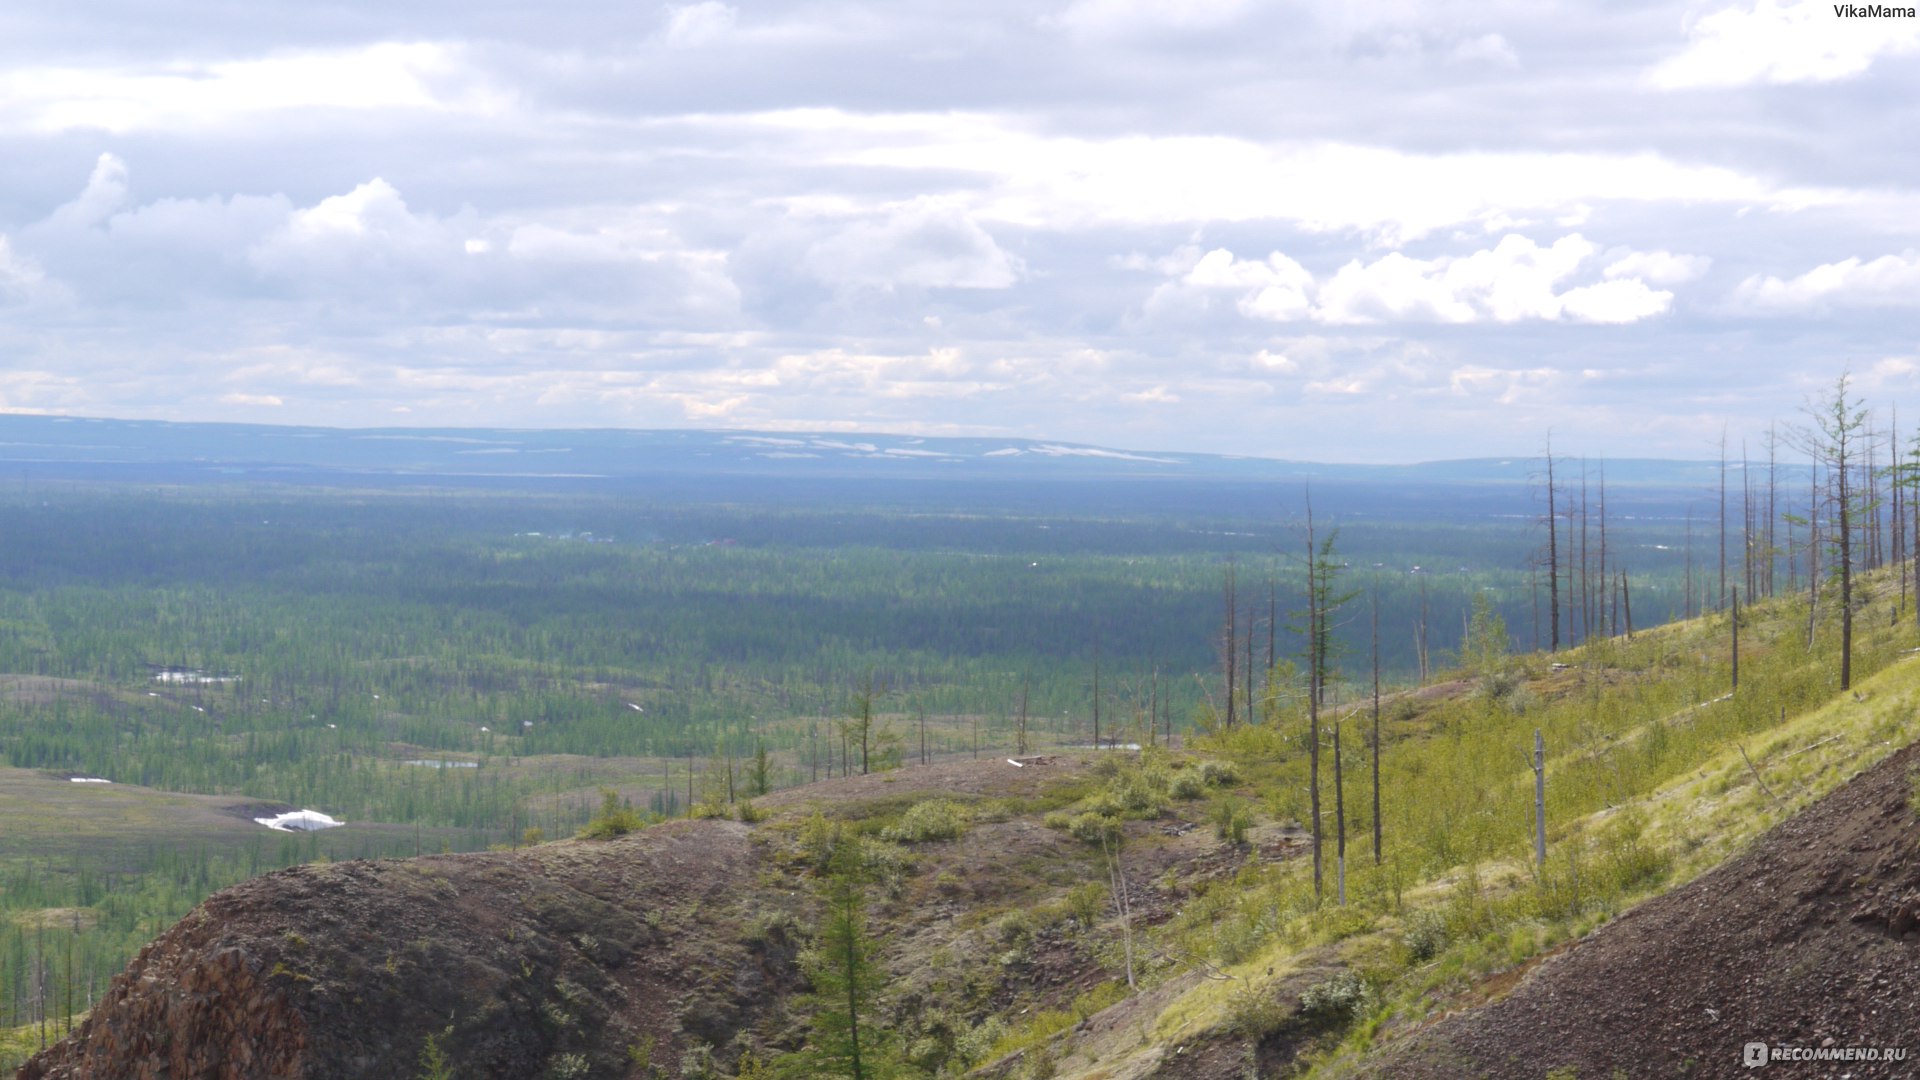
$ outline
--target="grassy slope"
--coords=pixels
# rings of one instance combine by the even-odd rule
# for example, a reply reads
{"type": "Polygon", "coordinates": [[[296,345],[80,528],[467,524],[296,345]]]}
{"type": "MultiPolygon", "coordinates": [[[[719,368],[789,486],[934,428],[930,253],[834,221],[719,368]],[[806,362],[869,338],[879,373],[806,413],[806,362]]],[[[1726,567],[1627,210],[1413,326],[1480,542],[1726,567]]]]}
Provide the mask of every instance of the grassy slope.
{"type": "MultiPolygon", "coordinates": [[[[1633,904],[1683,883],[1741,849],[1757,835],[1916,737],[1920,666],[1903,654],[1915,644],[1909,623],[1889,624],[1895,582],[1883,576],[1868,581],[1856,630],[1854,691],[1835,694],[1836,628],[1822,624],[1811,651],[1805,648],[1806,608],[1796,597],[1743,612],[1741,694],[1727,701],[1729,622],[1723,614],[1561,654],[1559,669],[1537,656],[1519,659],[1525,687],[1493,702],[1473,683],[1456,692],[1391,701],[1383,762],[1387,859],[1371,867],[1363,736],[1356,726],[1346,728],[1350,838],[1347,907],[1334,906],[1330,838],[1326,901],[1316,906],[1304,858],[1255,866],[1198,895],[1156,936],[1169,951],[1207,961],[1185,966],[1184,981],[1142,1016],[1141,1002],[1119,1004],[1137,1038],[1062,1037],[1053,1050],[1059,1077],[1167,1076],[1207,1059],[1226,1076],[1248,1065],[1328,1077],[1349,1075],[1374,1043],[1430,1015],[1501,995],[1529,960],[1591,930],[1633,904]],[[1550,854],[1544,871],[1531,866],[1532,775],[1525,756],[1535,726],[1547,732],[1550,854]],[[1365,988],[1351,1014],[1303,1014],[1300,993],[1343,972],[1357,973],[1365,988]]],[[[1305,817],[1303,727],[1291,713],[1277,713],[1266,732],[1222,737],[1211,748],[1234,758],[1250,780],[1243,793],[1277,819],[1305,817]]],[[[1323,812],[1331,831],[1331,764],[1325,763],[1323,812]]]]}
{"type": "MultiPolygon", "coordinates": [[[[1165,755],[1100,755],[1047,770],[1017,770],[991,759],[842,780],[764,799],[762,886],[793,902],[807,879],[798,857],[816,807],[878,839],[925,797],[960,798],[974,809],[974,826],[959,840],[906,845],[895,883],[874,906],[895,983],[890,1015],[909,1050],[944,1031],[985,1032],[964,1056],[995,1075],[1237,1077],[1252,1063],[1263,1075],[1352,1073],[1371,1044],[1432,1014],[1500,994],[1518,966],[1723,859],[1766,828],[1912,737],[1909,719],[1920,700],[1920,665],[1901,662],[1914,634],[1881,618],[1857,628],[1855,693],[1833,694],[1831,627],[1805,648],[1805,609],[1788,600],[1750,610],[1743,628],[1742,693],[1724,701],[1728,623],[1724,615],[1567,652],[1557,658],[1519,657],[1508,670],[1389,700],[1383,758],[1385,859],[1372,865],[1364,788],[1369,761],[1356,718],[1342,712],[1350,835],[1349,904],[1316,903],[1301,846],[1286,826],[1305,814],[1304,722],[1277,706],[1261,725],[1210,740],[1202,752],[1232,759],[1237,775],[1124,822],[1127,866],[1137,912],[1138,995],[1123,984],[1120,939],[1099,851],[1059,829],[1144,777],[1182,774],[1165,755]],[[1542,873],[1529,868],[1531,773],[1523,754],[1537,726],[1549,739],[1551,857],[1542,873]],[[1300,994],[1348,971],[1363,989],[1343,1017],[1302,1015],[1300,994]],[[1222,845],[1198,823],[1237,802],[1261,821],[1244,848],[1222,845]]],[[[790,1046],[773,1014],[758,1035],[790,1046]]],[[[1885,612],[1886,581],[1864,608],[1885,612]]],[[[49,797],[97,798],[99,791],[48,793],[49,797]]]]}

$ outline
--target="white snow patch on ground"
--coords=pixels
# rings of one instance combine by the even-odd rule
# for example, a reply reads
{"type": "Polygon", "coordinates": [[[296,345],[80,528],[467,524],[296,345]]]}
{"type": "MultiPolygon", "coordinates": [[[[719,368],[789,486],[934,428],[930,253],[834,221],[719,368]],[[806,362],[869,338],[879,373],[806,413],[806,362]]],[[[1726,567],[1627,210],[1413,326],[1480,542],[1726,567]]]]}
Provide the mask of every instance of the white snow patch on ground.
{"type": "Polygon", "coordinates": [[[276,831],[296,831],[311,832],[340,826],[345,823],[320,812],[305,809],[264,818],[254,818],[256,822],[276,831]]]}

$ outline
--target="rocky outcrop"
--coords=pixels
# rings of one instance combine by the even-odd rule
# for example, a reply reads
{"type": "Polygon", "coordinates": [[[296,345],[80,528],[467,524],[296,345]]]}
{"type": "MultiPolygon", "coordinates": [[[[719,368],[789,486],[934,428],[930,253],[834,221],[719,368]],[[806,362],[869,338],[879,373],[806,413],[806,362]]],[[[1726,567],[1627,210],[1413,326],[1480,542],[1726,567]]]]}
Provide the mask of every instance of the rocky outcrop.
{"type": "Polygon", "coordinates": [[[789,956],[768,961],[766,940],[743,933],[756,860],[744,826],[725,822],[676,822],[607,843],[559,843],[521,852],[314,865],[272,874],[219,893],[142,951],[72,1037],[26,1064],[21,1080],[255,1080],[259,1078],[398,1080],[417,1076],[430,1037],[461,1077],[625,1075],[639,1052],[665,1064],[695,1042],[721,1045],[777,1007],[793,974],[789,956]]]}

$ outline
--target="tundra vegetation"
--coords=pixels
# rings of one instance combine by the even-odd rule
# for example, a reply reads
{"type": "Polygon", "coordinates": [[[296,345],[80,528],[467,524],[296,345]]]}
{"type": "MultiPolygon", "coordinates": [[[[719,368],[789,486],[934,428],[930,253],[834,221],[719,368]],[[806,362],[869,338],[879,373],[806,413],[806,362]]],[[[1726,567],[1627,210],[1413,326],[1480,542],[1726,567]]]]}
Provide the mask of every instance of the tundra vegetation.
{"type": "MultiPolygon", "coordinates": [[[[78,483],[0,496],[0,806],[0,1021],[16,1050],[59,1035],[142,943],[217,887],[293,862],[517,845],[546,837],[607,838],[693,812],[762,823],[816,856],[812,870],[883,905],[859,927],[874,955],[897,963],[884,906],[944,884],[919,877],[930,853],[1008,815],[1029,814],[1078,845],[1076,879],[1040,903],[973,903],[967,918],[997,928],[1011,970],[1064,927],[1097,943],[1103,973],[1066,1000],[900,992],[861,973],[875,1063],[931,1076],[1017,1054],[1028,1070],[1068,1069],[1075,1023],[1173,979],[1202,976],[1150,1022],[1147,1033],[1234,1031],[1256,1042],[1298,1024],[1314,1033],[1304,1060],[1338,1067],[1386,1019],[1590,928],[1636,898],[1693,873],[1905,734],[1905,669],[1884,670],[1916,643],[1908,468],[1842,386],[1808,430],[1814,467],[1748,469],[1714,546],[1675,515],[1625,514],[1623,505],[1714,507],[1708,494],[1569,488],[1585,464],[1554,457],[1535,521],[1458,516],[1432,504],[1341,515],[1310,539],[1294,492],[1254,509],[1240,503],[1083,516],[1018,507],[748,507],[525,492],[316,492],[267,487],[130,489],[78,483]],[[1094,772],[1023,803],[922,798],[818,826],[768,816],[766,795],[813,779],[1088,745],[1098,717],[1103,751],[1094,772]],[[1152,884],[1128,876],[1167,821],[1207,822],[1232,872],[1152,884]],[[314,834],[272,834],[248,821],[248,807],[323,809],[349,826],[314,834]],[[1534,732],[1547,745],[1547,860],[1532,859],[1534,732]],[[1338,890],[1321,881],[1296,839],[1346,852],[1338,890]],[[828,872],[836,827],[857,838],[859,874],[828,872]],[[1386,692],[1377,707],[1366,688],[1376,626],[1386,692]]],[[[774,1068],[803,1042],[754,1048],[753,1068],[774,1068]]]]}

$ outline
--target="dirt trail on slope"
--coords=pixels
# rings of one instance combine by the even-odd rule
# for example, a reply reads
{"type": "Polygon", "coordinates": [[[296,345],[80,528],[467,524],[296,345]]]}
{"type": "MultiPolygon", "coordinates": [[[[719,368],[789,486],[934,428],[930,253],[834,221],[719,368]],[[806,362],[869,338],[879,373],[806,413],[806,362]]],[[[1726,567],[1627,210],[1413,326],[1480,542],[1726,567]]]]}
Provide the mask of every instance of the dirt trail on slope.
{"type": "Polygon", "coordinates": [[[1446,1018],[1391,1044],[1372,1060],[1364,1075],[1401,1080],[1542,1080],[1550,1071],[1570,1069],[1580,1078],[1728,1077],[1885,1078],[1920,1076],[1920,818],[1910,806],[1920,745],[1907,747],[1765,835],[1746,852],[1677,890],[1643,904],[1573,948],[1544,960],[1501,1001],[1446,1018]],[[1905,1048],[1905,1062],[1777,1061],[1749,1071],[1742,1059],[1749,1042],[1805,1048],[1905,1048]]]}

